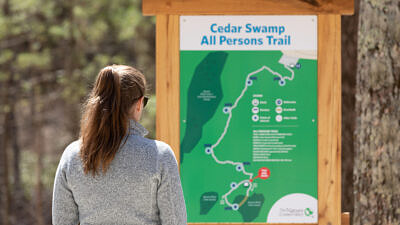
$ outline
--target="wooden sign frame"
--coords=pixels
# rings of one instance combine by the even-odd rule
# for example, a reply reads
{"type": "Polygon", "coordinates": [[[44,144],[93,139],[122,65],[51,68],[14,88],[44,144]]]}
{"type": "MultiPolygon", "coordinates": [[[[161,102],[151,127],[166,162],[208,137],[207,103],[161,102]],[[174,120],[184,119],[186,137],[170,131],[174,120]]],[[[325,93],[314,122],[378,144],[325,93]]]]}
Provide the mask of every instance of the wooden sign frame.
{"type": "MultiPolygon", "coordinates": [[[[349,213],[341,214],[341,14],[353,14],[353,1],[337,0],[326,2],[315,0],[290,0],[283,3],[273,1],[255,0],[248,1],[240,0],[228,1],[231,5],[223,12],[215,11],[223,0],[183,0],[177,1],[143,0],[143,14],[156,14],[156,135],[157,139],[164,141],[172,147],[179,163],[180,151],[180,68],[179,15],[218,14],[224,15],[237,14],[249,15],[260,14],[284,14],[289,15],[306,13],[318,15],[318,153],[318,225],[332,225],[349,224],[349,213]],[[284,10],[270,11],[277,8],[278,4],[293,5],[284,10]],[[308,2],[316,2],[319,6],[307,6],[308,2]],[[235,10],[239,6],[250,3],[248,7],[235,10]],[[293,7],[305,3],[295,11],[293,7]],[[199,9],[197,1],[203,3],[199,9]],[[336,14],[325,14],[332,12],[336,14]]],[[[203,225],[218,225],[214,223],[206,223],[203,225]]],[[[255,224],[253,223],[238,223],[242,224],[255,224]]],[[[217,223],[221,225],[230,223],[217,223]]]]}
{"type": "Polygon", "coordinates": [[[143,15],[158,15],[162,14],[177,15],[200,15],[209,14],[240,15],[288,15],[323,14],[328,14],[349,15],[353,14],[354,8],[354,1],[350,0],[286,0],[284,1],[274,0],[196,0],[143,0],[143,15]]]}

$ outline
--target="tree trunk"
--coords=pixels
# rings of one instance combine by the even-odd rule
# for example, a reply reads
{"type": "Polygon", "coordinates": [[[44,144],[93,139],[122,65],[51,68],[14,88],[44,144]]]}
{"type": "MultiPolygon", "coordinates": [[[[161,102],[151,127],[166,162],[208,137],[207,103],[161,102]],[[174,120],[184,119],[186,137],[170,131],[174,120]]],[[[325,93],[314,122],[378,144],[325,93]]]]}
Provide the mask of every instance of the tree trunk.
{"type": "Polygon", "coordinates": [[[8,158],[8,137],[9,135],[6,127],[7,123],[8,113],[4,116],[3,127],[4,125],[2,136],[0,152],[0,159],[1,159],[0,163],[1,167],[0,172],[0,190],[1,200],[0,204],[2,223],[4,225],[9,225],[10,223],[10,215],[11,211],[10,210],[11,196],[9,180],[8,158]]]}
{"type": "Polygon", "coordinates": [[[353,215],[354,206],[353,183],[354,151],[354,138],[355,112],[355,88],[357,68],[357,30],[358,20],[359,0],[355,0],[355,4],[354,15],[350,16],[342,16],[342,212],[350,212],[350,215],[353,215]]]}
{"type": "MultiPolygon", "coordinates": [[[[11,222],[11,191],[9,179],[10,176],[8,160],[9,160],[8,151],[10,132],[10,125],[9,120],[10,116],[10,110],[9,106],[10,100],[10,87],[8,84],[13,77],[9,74],[10,77],[3,87],[2,87],[4,91],[2,104],[1,113],[4,117],[2,117],[3,121],[1,130],[0,131],[1,144],[0,149],[0,205],[1,222],[5,225],[9,225],[11,222]]],[[[1,5],[3,14],[8,17],[11,13],[10,4],[9,0],[5,0],[1,5]]]]}
{"type": "Polygon", "coordinates": [[[2,224],[6,225],[10,225],[11,215],[11,194],[10,181],[9,183],[10,178],[9,163],[8,164],[9,159],[8,150],[10,136],[10,122],[9,124],[10,119],[9,98],[9,94],[10,88],[7,82],[4,89],[5,91],[3,94],[4,98],[2,106],[2,112],[3,116],[2,127],[0,132],[1,136],[0,157],[0,198],[1,200],[0,205],[2,224]]]}
{"type": "Polygon", "coordinates": [[[18,80],[14,80],[14,71],[12,73],[9,86],[12,90],[9,98],[10,100],[9,104],[10,106],[10,115],[9,119],[10,127],[9,126],[10,132],[8,133],[12,134],[10,138],[11,143],[11,147],[13,155],[13,162],[12,160],[13,168],[13,202],[12,207],[14,216],[14,220],[17,224],[21,224],[17,221],[21,221],[24,217],[23,218],[24,212],[24,204],[26,204],[23,191],[21,179],[20,160],[20,152],[18,127],[17,123],[16,112],[16,105],[18,101],[18,92],[17,92],[19,84],[18,85],[18,80]]]}
{"type": "Polygon", "coordinates": [[[40,84],[32,89],[31,103],[32,125],[32,132],[34,132],[34,140],[33,147],[36,154],[36,172],[35,170],[36,178],[34,195],[35,203],[35,209],[36,225],[44,225],[45,223],[43,212],[43,186],[42,182],[43,164],[43,156],[44,150],[43,152],[45,142],[44,142],[42,126],[42,114],[41,109],[43,104],[40,98],[40,84]]]}
{"type": "Polygon", "coordinates": [[[400,224],[400,92],[400,15],[399,0],[376,1],[370,0],[360,0],[360,12],[358,44],[358,63],[356,87],[356,113],[357,117],[355,135],[354,195],[355,193],[354,224],[370,225],[400,224]]]}

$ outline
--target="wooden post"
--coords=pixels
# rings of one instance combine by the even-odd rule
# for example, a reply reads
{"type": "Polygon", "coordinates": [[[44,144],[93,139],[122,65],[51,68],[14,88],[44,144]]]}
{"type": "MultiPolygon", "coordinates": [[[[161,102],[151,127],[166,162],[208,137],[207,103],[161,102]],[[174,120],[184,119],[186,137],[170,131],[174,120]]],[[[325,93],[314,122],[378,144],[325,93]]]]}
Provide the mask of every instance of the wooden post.
{"type": "Polygon", "coordinates": [[[174,151],[178,162],[179,162],[179,148],[180,144],[179,135],[179,85],[179,16],[175,15],[158,15],[156,25],[156,139],[164,141],[170,145],[174,151]]]}
{"type": "Polygon", "coordinates": [[[340,224],[341,218],[341,121],[341,41],[340,26],[341,24],[340,15],[319,15],[318,18],[318,196],[319,224],[327,225],[340,224]]]}

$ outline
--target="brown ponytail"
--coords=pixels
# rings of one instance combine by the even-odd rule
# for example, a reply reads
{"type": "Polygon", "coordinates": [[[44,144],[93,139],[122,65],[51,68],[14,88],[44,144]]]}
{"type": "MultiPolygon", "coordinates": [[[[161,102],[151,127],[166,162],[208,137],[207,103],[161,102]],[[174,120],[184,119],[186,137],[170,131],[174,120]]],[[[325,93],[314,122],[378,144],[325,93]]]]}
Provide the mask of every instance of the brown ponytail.
{"type": "Polygon", "coordinates": [[[85,174],[90,172],[93,176],[97,174],[100,166],[103,173],[106,172],[109,166],[120,146],[124,138],[127,134],[129,122],[129,111],[132,105],[145,95],[146,83],[144,75],[140,72],[132,67],[120,65],[114,65],[103,68],[98,75],[93,88],[85,105],[81,123],[80,138],[82,142],[80,152],[80,156],[82,160],[85,174]]]}

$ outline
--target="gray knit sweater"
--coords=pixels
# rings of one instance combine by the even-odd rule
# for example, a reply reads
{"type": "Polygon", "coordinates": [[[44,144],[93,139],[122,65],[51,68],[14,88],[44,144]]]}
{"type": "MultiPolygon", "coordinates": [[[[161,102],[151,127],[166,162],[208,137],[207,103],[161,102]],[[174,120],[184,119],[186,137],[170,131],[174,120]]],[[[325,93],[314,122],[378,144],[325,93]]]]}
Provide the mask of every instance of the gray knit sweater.
{"type": "Polygon", "coordinates": [[[73,142],[66,148],[61,158],[55,177],[53,194],[52,217],[53,225],[99,225],[151,225],[155,224],[170,225],[181,225],[186,224],[186,210],[176,159],[170,146],[162,141],[148,139],[144,137],[148,132],[140,123],[130,119],[130,129],[126,144],[119,149],[107,172],[94,177],[84,174],[81,161],[79,157],[80,141],[73,142]]]}

